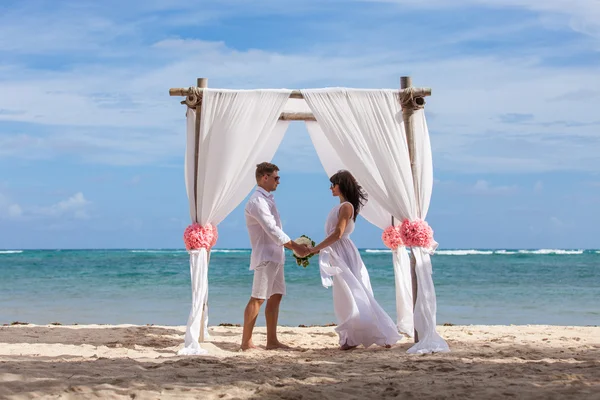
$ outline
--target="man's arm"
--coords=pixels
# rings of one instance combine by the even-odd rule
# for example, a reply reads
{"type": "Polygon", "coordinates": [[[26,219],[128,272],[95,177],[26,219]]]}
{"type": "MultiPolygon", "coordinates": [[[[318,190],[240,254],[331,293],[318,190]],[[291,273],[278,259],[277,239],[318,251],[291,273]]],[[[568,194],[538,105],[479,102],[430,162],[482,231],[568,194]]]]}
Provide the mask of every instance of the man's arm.
{"type": "Polygon", "coordinates": [[[268,203],[264,200],[259,198],[249,204],[248,210],[249,214],[254,218],[274,242],[281,246],[291,241],[290,240],[289,236],[284,233],[282,229],[277,226],[275,218],[271,212],[268,203]]]}
{"type": "Polygon", "coordinates": [[[291,240],[288,235],[283,232],[283,230],[276,225],[275,217],[272,214],[266,201],[259,199],[256,200],[258,201],[252,202],[248,210],[251,216],[255,218],[256,220],[275,243],[292,250],[302,256],[308,255],[309,251],[307,247],[302,245],[299,245],[291,240]]]}

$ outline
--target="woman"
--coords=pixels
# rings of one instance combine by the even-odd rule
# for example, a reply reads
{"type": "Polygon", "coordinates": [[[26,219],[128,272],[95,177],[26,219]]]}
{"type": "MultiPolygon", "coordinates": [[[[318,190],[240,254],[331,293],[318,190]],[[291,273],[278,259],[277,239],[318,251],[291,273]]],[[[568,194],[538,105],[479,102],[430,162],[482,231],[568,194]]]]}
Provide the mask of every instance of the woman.
{"type": "Polygon", "coordinates": [[[310,251],[314,254],[319,253],[319,261],[324,285],[329,286],[333,283],[334,308],[338,322],[336,330],[339,336],[341,349],[346,350],[352,349],[362,344],[365,348],[373,344],[389,347],[401,338],[393,321],[378,304],[375,300],[366,268],[356,247],[349,237],[353,231],[356,218],[367,199],[366,194],[349,171],[342,170],[330,177],[332,195],[340,198],[340,204],[334,207],[329,214],[325,226],[327,237],[310,251]]]}

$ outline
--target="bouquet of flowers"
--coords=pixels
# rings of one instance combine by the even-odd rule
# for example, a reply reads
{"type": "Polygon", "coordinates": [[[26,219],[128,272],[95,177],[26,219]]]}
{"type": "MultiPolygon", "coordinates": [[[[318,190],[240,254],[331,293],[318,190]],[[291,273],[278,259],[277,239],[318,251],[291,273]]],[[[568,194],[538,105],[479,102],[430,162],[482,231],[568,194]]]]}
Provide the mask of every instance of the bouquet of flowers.
{"type": "MultiPolygon", "coordinates": [[[[315,246],[315,242],[312,239],[305,235],[303,235],[298,238],[294,240],[294,242],[300,245],[304,245],[308,246],[313,247],[315,246]]],[[[315,254],[309,254],[308,256],[304,257],[299,257],[294,250],[293,255],[296,260],[298,266],[301,266],[305,268],[309,265],[309,263],[308,259],[312,257],[315,254]]]]}

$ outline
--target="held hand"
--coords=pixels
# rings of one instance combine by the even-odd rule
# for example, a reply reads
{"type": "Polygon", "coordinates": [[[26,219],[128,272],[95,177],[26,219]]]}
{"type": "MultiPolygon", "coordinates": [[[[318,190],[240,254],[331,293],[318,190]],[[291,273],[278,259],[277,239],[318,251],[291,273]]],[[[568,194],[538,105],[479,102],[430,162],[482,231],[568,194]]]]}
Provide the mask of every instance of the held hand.
{"type": "Polygon", "coordinates": [[[301,257],[305,257],[310,254],[310,252],[309,248],[305,245],[301,245],[296,249],[296,253],[301,257]]]}
{"type": "Polygon", "coordinates": [[[306,251],[305,256],[307,256],[311,254],[312,247],[306,246],[308,245],[303,245],[303,247],[305,250],[306,251]]]}

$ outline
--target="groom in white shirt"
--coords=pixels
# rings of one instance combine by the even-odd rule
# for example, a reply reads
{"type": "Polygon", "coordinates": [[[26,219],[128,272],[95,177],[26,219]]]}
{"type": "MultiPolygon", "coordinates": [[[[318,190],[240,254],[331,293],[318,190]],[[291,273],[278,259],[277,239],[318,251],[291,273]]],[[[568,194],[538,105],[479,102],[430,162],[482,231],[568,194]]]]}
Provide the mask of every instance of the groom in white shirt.
{"type": "Polygon", "coordinates": [[[257,188],[250,198],[245,208],[246,223],[252,247],[250,270],[254,270],[254,277],[251,297],[245,309],[241,349],[246,350],[256,348],[252,341],[252,333],[261,305],[267,300],[265,313],[267,332],[267,340],[266,349],[288,348],[289,347],[279,342],[276,333],[280,302],[286,291],[284,275],[285,247],[293,250],[301,256],[308,255],[310,251],[307,247],[296,244],[283,231],[280,217],[272,193],[280,183],[279,169],[276,165],[266,162],[257,165],[256,172],[257,188]]]}

